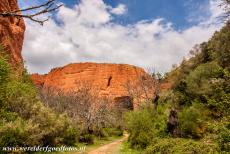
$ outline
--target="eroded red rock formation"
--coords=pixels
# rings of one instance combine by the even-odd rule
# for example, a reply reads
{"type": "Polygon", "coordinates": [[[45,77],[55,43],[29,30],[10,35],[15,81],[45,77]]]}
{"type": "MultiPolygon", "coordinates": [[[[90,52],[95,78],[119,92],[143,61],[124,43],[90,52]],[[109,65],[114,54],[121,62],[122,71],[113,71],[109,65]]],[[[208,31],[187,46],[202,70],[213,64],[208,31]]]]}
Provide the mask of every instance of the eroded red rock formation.
{"type": "Polygon", "coordinates": [[[77,90],[83,86],[89,86],[98,91],[98,96],[104,96],[110,98],[114,100],[120,100],[117,98],[127,97],[133,97],[135,102],[134,107],[137,105],[136,103],[148,98],[153,98],[155,94],[154,81],[152,77],[148,74],[141,68],[129,65],[123,64],[110,64],[88,63],[78,63],[74,64],[69,64],[69,65],[51,70],[51,72],[46,75],[33,74],[32,77],[33,82],[38,86],[42,87],[42,89],[52,88],[61,90],[65,92],[77,90]]]}
{"type": "MultiPolygon", "coordinates": [[[[22,18],[8,17],[4,17],[0,16],[0,45],[2,45],[3,46],[5,51],[10,54],[10,58],[13,65],[20,64],[23,62],[22,56],[21,53],[23,42],[24,36],[25,26],[24,22],[22,18]]],[[[0,12],[11,11],[18,10],[19,8],[17,2],[17,0],[1,0],[0,5],[0,12]]]]}

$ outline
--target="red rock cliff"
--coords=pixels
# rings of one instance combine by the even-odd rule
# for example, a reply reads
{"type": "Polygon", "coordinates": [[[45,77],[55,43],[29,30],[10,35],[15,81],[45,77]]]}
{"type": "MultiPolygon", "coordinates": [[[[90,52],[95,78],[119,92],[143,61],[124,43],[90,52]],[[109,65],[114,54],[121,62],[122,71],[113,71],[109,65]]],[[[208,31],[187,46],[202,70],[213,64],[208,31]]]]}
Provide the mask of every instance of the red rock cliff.
{"type": "MultiPolygon", "coordinates": [[[[24,36],[25,26],[24,22],[22,18],[8,17],[4,17],[0,16],[0,44],[4,47],[5,51],[9,53],[11,58],[11,60],[14,65],[17,63],[22,63],[23,61],[21,53],[23,42],[24,36]]],[[[11,11],[20,9],[19,8],[17,2],[17,0],[0,0],[0,12],[11,11]]]]}
{"type": "Polygon", "coordinates": [[[59,89],[63,91],[77,90],[80,87],[89,85],[93,88],[99,90],[99,96],[106,96],[113,99],[121,98],[125,96],[136,97],[136,103],[138,98],[142,100],[148,98],[146,97],[153,98],[154,96],[154,81],[149,74],[148,74],[141,68],[129,65],[123,64],[109,64],[87,63],[78,63],[76,64],[69,64],[69,65],[51,70],[51,72],[46,75],[40,75],[36,74],[32,75],[32,79],[35,84],[42,87],[44,89],[50,87],[59,89]]]}

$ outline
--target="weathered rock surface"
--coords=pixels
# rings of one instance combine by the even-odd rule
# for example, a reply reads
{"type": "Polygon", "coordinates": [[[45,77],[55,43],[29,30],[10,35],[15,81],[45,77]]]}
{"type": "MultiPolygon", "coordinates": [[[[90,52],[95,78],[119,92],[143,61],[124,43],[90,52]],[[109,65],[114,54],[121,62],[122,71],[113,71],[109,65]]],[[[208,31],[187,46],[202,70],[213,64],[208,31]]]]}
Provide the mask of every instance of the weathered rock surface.
{"type": "Polygon", "coordinates": [[[160,87],[161,91],[166,91],[171,89],[172,87],[172,83],[168,81],[164,81],[164,82],[160,84],[160,87]]]}
{"type": "MultiPolygon", "coordinates": [[[[0,46],[1,44],[4,48],[6,52],[10,54],[11,61],[13,65],[17,64],[21,64],[23,61],[22,57],[21,52],[22,49],[24,36],[25,26],[24,22],[22,18],[8,17],[4,17],[0,16],[0,46]]],[[[19,10],[17,0],[1,0],[0,5],[0,12],[4,12],[9,11],[19,10]]]]}
{"type": "MultiPolygon", "coordinates": [[[[122,98],[128,96],[134,98],[134,102],[141,102],[137,100],[149,99],[154,97],[154,91],[155,93],[154,85],[154,81],[150,75],[145,72],[142,68],[124,64],[110,64],[88,63],[77,63],[75,64],[70,64],[66,66],[58,68],[52,69],[51,72],[46,75],[42,75],[36,74],[31,75],[33,82],[38,86],[42,87],[42,89],[52,88],[61,90],[61,91],[65,92],[77,90],[79,89],[79,87],[89,86],[97,91],[99,96],[105,96],[114,100],[123,100],[122,98]]],[[[134,104],[134,108],[137,104],[134,104]]]]}

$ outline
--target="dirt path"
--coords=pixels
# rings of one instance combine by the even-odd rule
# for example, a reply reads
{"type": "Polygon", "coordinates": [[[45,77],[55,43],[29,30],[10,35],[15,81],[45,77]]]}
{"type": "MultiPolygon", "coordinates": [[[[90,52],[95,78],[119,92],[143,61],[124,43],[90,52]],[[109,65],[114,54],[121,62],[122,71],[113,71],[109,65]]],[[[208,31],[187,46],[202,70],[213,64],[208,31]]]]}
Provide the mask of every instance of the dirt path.
{"type": "Polygon", "coordinates": [[[94,150],[89,152],[88,154],[119,154],[119,153],[121,146],[122,142],[126,140],[127,140],[128,136],[126,133],[123,138],[115,141],[109,144],[107,144],[98,148],[94,150]]]}

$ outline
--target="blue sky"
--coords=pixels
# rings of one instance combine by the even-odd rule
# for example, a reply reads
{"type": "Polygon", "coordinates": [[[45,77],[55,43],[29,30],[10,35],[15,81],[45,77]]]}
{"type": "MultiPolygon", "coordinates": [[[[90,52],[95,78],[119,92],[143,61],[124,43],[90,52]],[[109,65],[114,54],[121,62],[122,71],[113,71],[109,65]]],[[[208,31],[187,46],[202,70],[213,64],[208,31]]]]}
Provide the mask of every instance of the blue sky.
{"type": "MultiPolygon", "coordinates": [[[[161,17],[174,23],[176,27],[181,28],[191,26],[191,24],[197,24],[197,22],[192,22],[192,23],[187,20],[190,16],[195,14],[199,14],[200,17],[204,17],[208,15],[206,10],[205,7],[207,7],[209,2],[209,0],[104,0],[105,3],[114,7],[121,3],[126,5],[128,9],[128,13],[125,16],[121,17],[115,17],[116,22],[122,23],[125,24],[131,24],[137,22],[141,20],[148,20],[161,17]]],[[[80,0],[62,0],[63,4],[64,3],[69,7],[71,7],[80,2],[80,0]]]]}
{"type": "MultiPolygon", "coordinates": [[[[209,4],[209,0],[103,0],[105,3],[113,7],[116,7],[117,5],[122,4],[126,5],[128,11],[127,12],[124,16],[114,16],[114,22],[125,25],[129,24],[133,24],[139,21],[144,20],[149,20],[157,18],[163,18],[168,21],[172,22],[174,27],[177,29],[183,29],[198,23],[200,21],[197,19],[203,19],[211,14],[207,11],[207,8],[209,4]],[[188,20],[193,17],[196,16],[194,17],[197,18],[192,21],[188,20]]],[[[81,2],[81,0],[59,0],[59,2],[63,2],[67,7],[72,7],[81,2]]],[[[25,5],[25,3],[29,4],[33,3],[25,0],[19,0],[22,1],[25,5]]],[[[46,0],[40,0],[40,2],[41,2],[46,0]]]]}
{"type": "MultiPolygon", "coordinates": [[[[55,15],[55,19],[51,19],[42,26],[26,20],[27,27],[23,49],[23,56],[26,62],[25,63],[30,73],[47,73],[50,69],[72,63],[86,62],[113,63],[125,63],[147,68],[153,68],[157,71],[162,72],[166,72],[170,70],[172,65],[180,63],[184,57],[188,57],[188,54],[194,45],[207,41],[215,31],[220,29],[222,25],[217,22],[217,18],[222,12],[215,0],[122,0],[62,0],[61,2],[65,4],[55,15]]],[[[41,0],[19,0],[20,7],[25,7],[41,3],[41,0]]]]}

